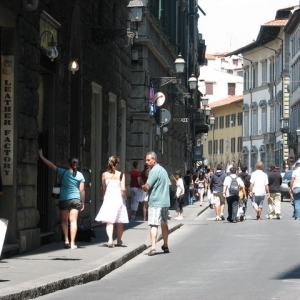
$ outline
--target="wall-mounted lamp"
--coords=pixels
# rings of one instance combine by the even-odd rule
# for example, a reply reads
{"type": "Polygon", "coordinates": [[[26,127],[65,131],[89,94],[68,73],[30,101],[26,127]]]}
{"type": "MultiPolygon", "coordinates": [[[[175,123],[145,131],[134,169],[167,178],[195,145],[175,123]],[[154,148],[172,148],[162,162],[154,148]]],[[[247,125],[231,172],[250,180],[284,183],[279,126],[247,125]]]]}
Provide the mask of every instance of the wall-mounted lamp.
{"type": "Polygon", "coordinates": [[[212,115],[210,118],[210,125],[214,125],[215,121],[215,117],[212,115]]]}
{"type": "Polygon", "coordinates": [[[177,74],[184,73],[185,67],[185,61],[182,56],[180,52],[177,58],[174,63],[175,63],[175,67],[176,71],[177,74]]]}
{"type": "Polygon", "coordinates": [[[57,45],[59,45],[54,41],[54,37],[53,34],[49,31],[44,31],[40,36],[40,43],[41,45],[42,36],[47,33],[51,35],[51,42],[48,43],[48,48],[47,46],[46,52],[47,56],[52,60],[50,61],[54,61],[54,60],[58,55],[57,45]]]}
{"type": "Polygon", "coordinates": [[[70,62],[68,67],[69,69],[72,73],[72,74],[76,74],[74,73],[79,69],[79,65],[77,61],[77,59],[76,59],[74,60],[73,60],[70,62]]]}
{"type": "Polygon", "coordinates": [[[191,76],[188,80],[188,82],[190,90],[193,91],[197,89],[197,79],[193,73],[192,74],[191,76]]]}

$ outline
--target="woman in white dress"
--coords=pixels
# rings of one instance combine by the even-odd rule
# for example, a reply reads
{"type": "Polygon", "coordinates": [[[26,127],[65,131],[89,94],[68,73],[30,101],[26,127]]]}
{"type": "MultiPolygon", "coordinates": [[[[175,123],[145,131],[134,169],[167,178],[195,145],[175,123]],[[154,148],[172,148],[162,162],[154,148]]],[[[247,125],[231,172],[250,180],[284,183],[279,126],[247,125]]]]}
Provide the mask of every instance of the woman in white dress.
{"type": "Polygon", "coordinates": [[[102,190],[104,201],[97,216],[95,220],[98,221],[106,222],[106,231],[108,238],[108,248],[114,248],[113,237],[114,224],[116,223],[117,231],[117,246],[122,246],[123,223],[129,223],[128,216],[126,205],[126,200],[127,196],[126,193],[125,176],[119,171],[118,171],[120,163],[119,158],[115,156],[109,158],[107,171],[102,174],[102,190]]]}

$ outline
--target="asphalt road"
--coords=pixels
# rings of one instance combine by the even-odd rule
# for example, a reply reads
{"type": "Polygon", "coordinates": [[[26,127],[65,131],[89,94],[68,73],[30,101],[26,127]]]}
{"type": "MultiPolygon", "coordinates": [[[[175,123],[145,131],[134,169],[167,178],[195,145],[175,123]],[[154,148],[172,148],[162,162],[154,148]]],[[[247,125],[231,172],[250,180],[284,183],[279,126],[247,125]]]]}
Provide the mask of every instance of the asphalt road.
{"type": "MultiPolygon", "coordinates": [[[[251,207],[248,207],[247,220],[236,224],[225,221],[214,221],[213,210],[208,209],[196,219],[188,222],[170,235],[169,245],[171,254],[158,253],[155,257],[149,257],[143,253],[99,281],[75,287],[44,296],[37,299],[73,299],[116,299],[129,300],[136,299],[151,300],[214,299],[282,299],[287,300],[300,299],[300,222],[292,220],[292,206],[287,202],[283,202],[282,207],[283,218],[279,220],[267,220],[265,216],[267,209],[265,205],[262,221],[253,220],[255,215],[251,207]]],[[[156,250],[162,245],[160,241],[156,250]]]]}

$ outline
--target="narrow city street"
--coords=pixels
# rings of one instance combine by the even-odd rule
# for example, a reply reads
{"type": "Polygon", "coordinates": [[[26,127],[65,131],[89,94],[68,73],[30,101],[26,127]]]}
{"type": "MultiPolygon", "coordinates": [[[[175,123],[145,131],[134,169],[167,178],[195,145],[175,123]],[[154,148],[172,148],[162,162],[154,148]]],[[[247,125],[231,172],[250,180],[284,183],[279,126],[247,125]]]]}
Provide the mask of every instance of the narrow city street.
{"type": "Polygon", "coordinates": [[[282,220],[270,220],[266,218],[267,209],[266,202],[263,212],[263,221],[254,220],[255,214],[251,206],[248,209],[247,220],[236,224],[225,221],[214,221],[214,210],[208,209],[195,220],[184,222],[184,226],[172,233],[169,240],[170,254],[165,254],[160,251],[162,242],[157,243],[158,254],[153,257],[147,257],[146,251],[99,281],[71,288],[41,297],[39,299],[97,299],[166,299],[276,299],[295,300],[299,298],[300,261],[299,257],[300,239],[299,223],[292,218],[292,206],[286,200],[282,205],[282,220]]]}

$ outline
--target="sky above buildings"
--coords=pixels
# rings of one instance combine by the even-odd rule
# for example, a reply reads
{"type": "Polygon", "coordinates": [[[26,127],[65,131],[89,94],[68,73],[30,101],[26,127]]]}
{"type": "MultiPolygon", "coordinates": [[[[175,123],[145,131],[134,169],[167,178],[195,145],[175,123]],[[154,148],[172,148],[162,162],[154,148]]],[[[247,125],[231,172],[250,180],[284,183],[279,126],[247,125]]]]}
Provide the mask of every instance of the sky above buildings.
{"type": "Polygon", "coordinates": [[[199,32],[203,34],[203,38],[207,46],[206,53],[209,54],[220,52],[227,52],[232,51],[248,44],[257,38],[260,28],[260,26],[267,22],[275,19],[276,11],[279,9],[300,4],[300,0],[212,0],[198,0],[198,4],[206,14],[205,17],[200,11],[199,26],[199,32]]]}

